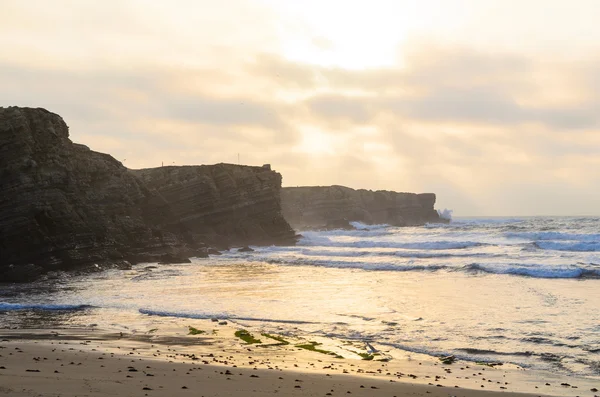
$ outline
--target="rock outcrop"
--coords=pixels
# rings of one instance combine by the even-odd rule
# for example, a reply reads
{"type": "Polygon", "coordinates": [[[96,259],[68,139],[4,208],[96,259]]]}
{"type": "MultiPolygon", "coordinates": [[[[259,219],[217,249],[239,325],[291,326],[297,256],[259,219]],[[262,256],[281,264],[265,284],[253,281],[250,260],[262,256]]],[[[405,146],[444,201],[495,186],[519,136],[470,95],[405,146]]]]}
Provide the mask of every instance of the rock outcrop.
{"type": "Polygon", "coordinates": [[[413,226],[446,221],[440,218],[434,207],[436,196],[431,193],[418,194],[412,193],[401,193],[390,191],[374,191],[361,189],[357,190],[342,186],[320,186],[316,187],[289,187],[283,188],[281,194],[283,214],[287,221],[296,229],[333,228],[347,228],[352,221],[358,221],[370,224],[388,224],[396,226],[413,226]]]}
{"type": "Polygon", "coordinates": [[[167,219],[167,223],[159,225],[171,230],[181,226],[187,231],[190,242],[208,242],[213,245],[288,244],[295,242],[295,233],[283,217],[280,203],[281,175],[271,170],[269,165],[258,167],[227,164],[217,164],[209,166],[199,166],[163,167],[130,171],[137,176],[154,192],[169,203],[174,217],[167,219]]]}
{"type": "Polygon", "coordinates": [[[200,167],[170,167],[156,170],[130,171],[110,155],[96,152],[70,141],[68,127],[61,117],[44,109],[10,107],[0,109],[0,240],[0,281],[27,281],[46,271],[88,267],[95,268],[123,266],[142,261],[171,262],[185,261],[203,245],[201,240],[215,241],[221,238],[244,245],[257,242],[270,243],[291,242],[294,232],[281,216],[279,201],[280,175],[266,168],[217,165],[200,167]],[[172,179],[173,174],[181,177],[178,183],[172,179]]]}

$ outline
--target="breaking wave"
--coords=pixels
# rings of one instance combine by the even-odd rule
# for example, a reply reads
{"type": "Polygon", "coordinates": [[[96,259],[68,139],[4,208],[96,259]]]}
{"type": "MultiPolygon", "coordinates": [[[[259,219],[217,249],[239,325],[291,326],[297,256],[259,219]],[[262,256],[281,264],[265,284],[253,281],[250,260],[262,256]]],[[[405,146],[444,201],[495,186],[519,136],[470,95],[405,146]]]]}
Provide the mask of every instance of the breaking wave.
{"type": "Polygon", "coordinates": [[[482,242],[466,241],[420,241],[408,242],[381,240],[367,239],[348,241],[342,241],[333,239],[316,232],[306,232],[298,244],[302,246],[344,247],[351,248],[385,248],[408,249],[439,250],[462,249],[484,246],[488,244],[482,242]]]}
{"type": "Polygon", "coordinates": [[[534,241],[547,240],[564,240],[586,242],[600,242],[600,234],[591,234],[573,233],[569,233],[549,231],[543,231],[541,232],[509,232],[504,235],[509,238],[525,239],[534,241]]]}
{"type": "Polygon", "coordinates": [[[291,324],[319,324],[315,322],[296,320],[261,318],[239,316],[223,313],[212,313],[190,312],[179,312],[165,311],[146,309],[139,309],[139,313],[151,316],[169,317],[193,319],[212,319],[249,321],[291,324]]]}
{"type": "Polygon", "coordinates": [[[537,278],[600,278],[600,268],[594,268],[590,265],[553,265],[531,264],[512,264],[472,263],[463,268],[467,271],[477,271],[495,274],[503,274],[525,276],[537,278]]]}
{"type": "Polygon", "coordinates": [[[600,251],[600,241],[584,241],[580,242],[546,241],[538,241],[533,244],[537,247],[541,249],[559,251],[589,252],[595,252],[600,251]]]}

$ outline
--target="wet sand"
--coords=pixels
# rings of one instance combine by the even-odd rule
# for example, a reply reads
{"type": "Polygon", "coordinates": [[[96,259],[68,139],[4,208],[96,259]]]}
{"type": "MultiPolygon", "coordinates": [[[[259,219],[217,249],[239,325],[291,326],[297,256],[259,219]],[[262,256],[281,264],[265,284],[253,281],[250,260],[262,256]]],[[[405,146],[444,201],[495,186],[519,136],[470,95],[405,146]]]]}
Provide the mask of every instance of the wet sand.
{"type": "MultiPolygon", "coordinates": [[[[353,358],[339,358],[332,355],[298,348],[296,340],[288,344],[256,334],[264,344],[247,344],[234,335],[237,328],[230,325],[217,327],[208,321],[193,324],[205,334],[187,335],[187,328],[164,330],[150,330],[144,333],[124,334],[85,329],[29,330],[0,330],[0,394],[14,396],[263,396],[274,394],[284,396],[436,396],[496,396],[498,392],[518,396],[544,395],[597,396],[588,382],[571,382],[568,386],[550,374],[533,374],[518,368],[500,366],[492,367],[461,362],[445,365],[435,359],[417,356],[407,360],[378,361],[380,355],[370,361],[353,358]]],[[[326,349],[327,343],[316,347],[326,349]]]]}

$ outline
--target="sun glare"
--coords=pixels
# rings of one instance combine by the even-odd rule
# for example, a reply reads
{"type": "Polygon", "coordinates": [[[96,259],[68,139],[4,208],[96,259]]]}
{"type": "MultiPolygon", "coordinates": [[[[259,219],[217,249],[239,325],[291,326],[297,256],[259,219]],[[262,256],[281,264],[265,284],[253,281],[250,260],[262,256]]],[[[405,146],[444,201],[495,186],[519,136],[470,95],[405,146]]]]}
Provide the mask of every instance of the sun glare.
{"type": "Polygon", "coordinates": [[[432,34],[444,36],[444,31],[457,25],[464,18],[464,8],[460,6],[451,8],[435,0],[424,1],[390,0],[373,0],[368,2],[324,1],[309,0],[300,2],[276,0],[262,0],[282,15],[278,27],[281,44],[280,53],[290,60],[315,64],[328,67],[339,67],[347,69],[360,69],[395,66],[402,63],[400,56],[404,44],[411,39],[424,37],[432,34]]]}
{"type": "Polygon", "coordinates": [[[397,48],[406,38],[410,30],[416,26],[410,16],[418,6],[415,1],[412,5],[402,3],[380,2],[381,7],[374,7],[346,2],[324,2],[308,1],[306,2],[279,2],[272,4],[281,10],[286,17],[281,20],[279,28],[282,39],[282,52],[285,57],[293,61],[306,62],[329,67],[339,67],[353,69],[388,66],[397,64],[397,48]],[[298,21],[293,24],[287,23],[288,19],[298,21]]]}
{"type": "Polygon", "coordinates": [[[326,154],[335,154],[335,150],[336,140],[333,135],[324,133],[316,129],[306,127],[302,127],[302,141],[294,149],[294,151],[312,155],[314,156],[326,154]]]}

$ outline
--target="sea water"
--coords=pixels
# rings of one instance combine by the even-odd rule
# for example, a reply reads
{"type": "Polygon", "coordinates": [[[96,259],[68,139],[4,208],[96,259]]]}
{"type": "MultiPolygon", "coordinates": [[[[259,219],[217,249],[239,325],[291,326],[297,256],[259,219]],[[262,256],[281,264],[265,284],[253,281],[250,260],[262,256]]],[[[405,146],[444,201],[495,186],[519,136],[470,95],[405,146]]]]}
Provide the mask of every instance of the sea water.
{"type": "Polygon", "coordinates": [[[514,363],[529,368],[554,371],[563,374],[600,378],[600,218],[517,217],[513,218],[465,218],[453,220],[450,224],[403,228],[355,223],[356,230],[306,231],[296,247],[253,247],[255,252],[241,253],[233,249],[220,256],[193,258],[191,264],[169,265],[141,264],[124,271],[113,270],[85,276],[68,275],[24,285],[0,285],[0,327],[92,327],[143,332],[172,320],[217,318],[272,333],[328,337],[343,340],[367,341],[383,350],[396,349],[433,355],[451,354],[466,360],[514,363]]]}

